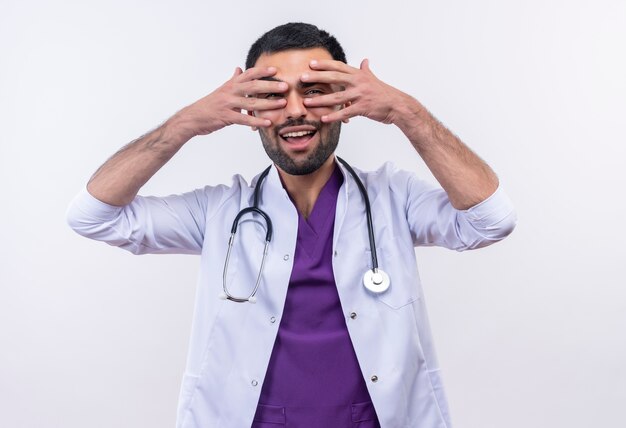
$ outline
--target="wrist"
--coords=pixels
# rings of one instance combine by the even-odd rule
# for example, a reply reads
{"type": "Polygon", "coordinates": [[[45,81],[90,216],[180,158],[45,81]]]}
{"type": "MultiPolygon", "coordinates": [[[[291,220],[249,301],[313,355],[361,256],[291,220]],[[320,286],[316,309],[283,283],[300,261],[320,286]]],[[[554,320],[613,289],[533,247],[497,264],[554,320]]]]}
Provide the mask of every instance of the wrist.
{"type": "Polygon", "coordinates": [[[196,135],[193,131],[193,128],[191,124],[181,112],[179,112],[166,121],[162,126],[162,130],[163,140],[178,148],[182,147],[184,144],[196,135]]]}
{"type": "Polygon", "coordinates": [[[407,135],[413,134],[419,131],[419,128],[424,125],[429,115],[426,109],[414,98],[407,94],[403,93],[398,101],[394,105],[393,122],[401,131],[407,135]]]}

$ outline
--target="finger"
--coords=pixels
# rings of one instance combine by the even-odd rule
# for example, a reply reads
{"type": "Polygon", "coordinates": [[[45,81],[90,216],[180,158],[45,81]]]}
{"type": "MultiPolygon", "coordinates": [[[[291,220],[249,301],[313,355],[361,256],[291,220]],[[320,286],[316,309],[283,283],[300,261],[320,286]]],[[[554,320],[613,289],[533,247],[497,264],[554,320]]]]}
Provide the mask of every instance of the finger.
{"type": "Polygon", "coordinates": [[[273,99],[267,99],[252,97],[243,97],[238,100],[237,105],[232,106],[235,109],[243,109],[249,111],[261,111],[279,109],[284,108],[287,102],[285,98],[273,99]]]}
{"type": "Polygon", "coordinates": [[[233,76],[230,78],[232,79],[242,74],[243,72],[241,68],[240,67],[236,67],[233,76]]]}
{"type": "Polygon", "coordinates": [[[347,122],[351,118],[359,115],[358,110],[352,106],[347,107],[327,115],[323,115],[321,118],[321,122],[327,123],[341,121],[347,122]]]}
{"type": "Polygon", "coordinates": [[[268,119],[259,118],[257,117],[242,113],[232,112],[232,114],[227,118],[231,124],[236,124],[243,125],[253,127],[263,127],[263,128],[271,126],[272,122],[268,119]]]}
{"type": "Polygon", "coordinates": [[[240,82],[244,82],[259,79],[265,77],[269,77],[275,75],[277,71],[275,67],[252,67],[243,72],[241,75],[237,76],[236,80],[240,82]]]}
{"type": "Polygon", "coordinates": [[[353,73],[359,70],[343,62],[334,60],[322,59],[315,59],[310,61],[309,66],[311,69],[316,70],[336,71],[346,73],[353,73]]]}
{"type": "Polygon", "coordinates": [[[371,71],[370,67],[369,66],[369,59],[365,58],[366,59],[363,59],[361,63],[359,68],[362,70],[367,71],[371,71]]]}
{"type": "Polygon", "coordinates": [[[308,107],[331,107],[339,105],[343,105],[355,99],[355,94],[349,90],[344,91],[340,91],[329,94],[317,96],[309,98],[304,98],[303,103],[308,107]]]}
{"type": "Polygon", "coordinates": [[[311,71],[303,74],[300,79],[303,82],[328,83],[331,84],[333,83],[338,84],[348,84],[352,83],[353,79],[352,75],[347,73],[335,71],[311,71]]]}
{"type": "Polygon", "coordinates": [[[282,93],[286,92],[288,88],[288,84],[284,82],[279,82],[267,80],[255,80],[247,82],[239,84],[236,89],[236,93],[243,96],[246,95],[255,95],[273,93],[282,93]]]}

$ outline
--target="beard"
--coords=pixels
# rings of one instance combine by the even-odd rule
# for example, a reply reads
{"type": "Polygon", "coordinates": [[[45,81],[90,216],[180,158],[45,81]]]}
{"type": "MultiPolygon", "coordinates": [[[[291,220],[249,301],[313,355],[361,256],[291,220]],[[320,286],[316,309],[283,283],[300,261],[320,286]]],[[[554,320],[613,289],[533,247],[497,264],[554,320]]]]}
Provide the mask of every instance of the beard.
{"type": "Polygon", "coordinates": [[[321,167],[338,146],[341,127],[340,121],[330,123],[325,128],[321,122],[300,119],[296,120],[290,120],[271,130],[260,128],[259,131],[263,146],[269,158],[282,170],[291,175],[305,175],[313,173],[321,167]],[[284,151],[279,143],[281,138],[279,134],[280,130],[286,127],[308,125],[315,127],[319,140],[318,144],[313,150],[305,159],[298,161],[292,158],[284,151]]]}

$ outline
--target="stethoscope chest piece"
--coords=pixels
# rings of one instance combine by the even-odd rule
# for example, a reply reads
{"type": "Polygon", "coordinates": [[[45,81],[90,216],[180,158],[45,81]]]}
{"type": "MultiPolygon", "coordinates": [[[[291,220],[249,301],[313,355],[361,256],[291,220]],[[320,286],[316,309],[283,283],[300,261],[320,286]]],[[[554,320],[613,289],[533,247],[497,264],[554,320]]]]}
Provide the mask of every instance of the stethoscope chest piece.
{"type": "Polygon", "coordinates": [[[367,271],[364,275],[363,280],[364,285],[366,289],[373,293],[378,294],[382,293],[388,290],[390,286],[390,278],[385,272],[380,269],[372,269],[367,271]]]}

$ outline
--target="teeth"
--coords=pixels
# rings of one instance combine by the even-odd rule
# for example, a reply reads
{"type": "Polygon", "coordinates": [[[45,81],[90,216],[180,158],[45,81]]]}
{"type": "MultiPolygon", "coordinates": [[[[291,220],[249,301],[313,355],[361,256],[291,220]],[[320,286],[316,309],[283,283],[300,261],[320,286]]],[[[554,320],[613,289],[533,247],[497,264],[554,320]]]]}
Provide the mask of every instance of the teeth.
{"type": "Polygon", "coordinates": [[[282,135],[283,138],[296,137],[300,137],[314,133],[314,131],[300,131],[298,132],[293,132],[287,133],[282,135]]]}

